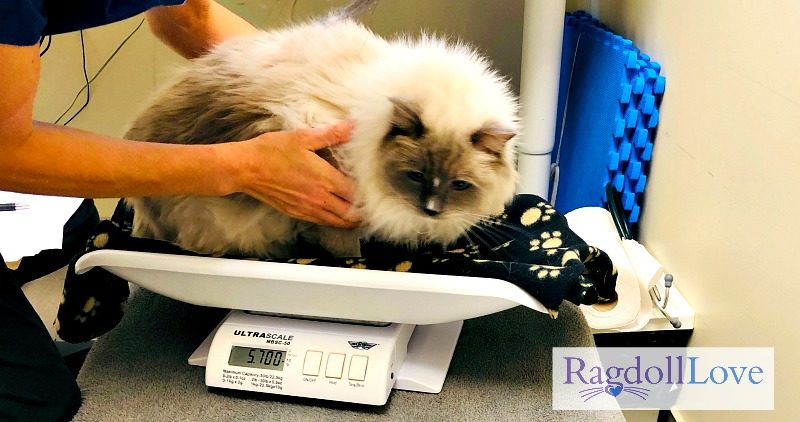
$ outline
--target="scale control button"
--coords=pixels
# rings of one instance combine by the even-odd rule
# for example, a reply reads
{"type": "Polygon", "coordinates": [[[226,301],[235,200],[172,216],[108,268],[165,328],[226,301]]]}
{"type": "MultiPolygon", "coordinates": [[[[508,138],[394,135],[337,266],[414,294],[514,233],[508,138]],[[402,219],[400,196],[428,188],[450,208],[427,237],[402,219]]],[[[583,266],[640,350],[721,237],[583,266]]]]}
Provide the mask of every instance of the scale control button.
{"type": "Polygon", "coordinates": [[[328,357],[325,374],[326,378],[341,378],[342,376],[343,368],[346,356],[345,354],[337,353],[330,353],[328,357]]]}
{"type": "Polygon", "coordinates": [[[349,380],[360,381],[364,381],[368,362],[368,357],[366,356],[355,355],[350,359],[350,364],[348,376],[349,380]]]}
{"type": "Polygon", "coordinates": [[[307,351],[305,357],[303,367],[303,375],[318,376],[320,368],[323,352],[319,351],[307,351]]]}

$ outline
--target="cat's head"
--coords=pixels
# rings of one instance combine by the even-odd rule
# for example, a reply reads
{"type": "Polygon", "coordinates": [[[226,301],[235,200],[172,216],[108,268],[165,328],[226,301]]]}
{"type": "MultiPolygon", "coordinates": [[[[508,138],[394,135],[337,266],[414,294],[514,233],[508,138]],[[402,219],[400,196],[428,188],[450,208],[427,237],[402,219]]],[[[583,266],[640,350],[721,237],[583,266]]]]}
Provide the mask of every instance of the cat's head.
{"type": "Polygon", "coordinates": [[[356,130],[349,146],[352,160],[348,167],[356,182],[357,198],[368,229],[379,238],[404,243],[451,243],[481,219],[501,212],[515,191],[517,179],[514,160],[514,138],[518,131],[516,112],[518,106],[505,81],[496,76],[480,58],[460,50],[445,49],[425,57],[410,57],[410,62],[395,65],[390,73],[383,75],[382,98],[370,100],[368,109],[356,117],[356,130]]]}

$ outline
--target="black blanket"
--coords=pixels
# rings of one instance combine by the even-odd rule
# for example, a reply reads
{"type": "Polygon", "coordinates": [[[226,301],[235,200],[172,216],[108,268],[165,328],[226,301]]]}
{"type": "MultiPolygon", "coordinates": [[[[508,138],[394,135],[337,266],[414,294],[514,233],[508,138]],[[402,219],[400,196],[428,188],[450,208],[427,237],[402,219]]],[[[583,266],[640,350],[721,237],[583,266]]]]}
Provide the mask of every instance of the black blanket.
{"type": "MultiPolygon", "coordinates": [[[[617,274],[610,259],[603,251],[588,245],[569,229],[565,218],[543,199],[533,195],[517,195],[502,214],[481,223],[448,248],[425,248],[412,251],[385,243],[367,241],[362,244],[362,257],[335,258],[311,247],[307,256],[283,260],[264,260],[299,264],[494,278],[508,281],[518,286],[540,301],[554,317],[563,300],[586,305],[616,300],[615,283],[617,274]]],[[[194,255],[167,242],[133,237],[130,233],[131,213],[119,212],[125,208],[119,207],[113,219],[100,222],[89,240],[85,251],[74,258],[68,270],[57,318],[57,332],[64,341],[81,342],[98,336],[114,328],[122,317],[129,292],[127,282],[100,268],[95,268],[81,275],[74,274],[74,264],[83,254],[100,249],[111,249],[194,255]]]]}

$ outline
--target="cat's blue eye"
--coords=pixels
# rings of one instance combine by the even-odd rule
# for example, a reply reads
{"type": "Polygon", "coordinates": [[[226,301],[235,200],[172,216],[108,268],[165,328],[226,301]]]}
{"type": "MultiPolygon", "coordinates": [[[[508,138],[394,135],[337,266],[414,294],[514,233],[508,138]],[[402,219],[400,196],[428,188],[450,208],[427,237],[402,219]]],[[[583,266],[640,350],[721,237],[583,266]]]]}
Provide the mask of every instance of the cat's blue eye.
{"type": "Polygon", "coordinates": [[[418,171],[406,171],[406,176],[411,180],[415,182],[420,183],[424,181],[425,177],[423,173],[418,171]]]}
{"type": "Polygon", "coordinates": [[[451,182],[451,185],[454,190],[461,191],[465,190],[471,187],[473,185],[472,184],[466,181],[462,180],[455,180],[451,182]]]}

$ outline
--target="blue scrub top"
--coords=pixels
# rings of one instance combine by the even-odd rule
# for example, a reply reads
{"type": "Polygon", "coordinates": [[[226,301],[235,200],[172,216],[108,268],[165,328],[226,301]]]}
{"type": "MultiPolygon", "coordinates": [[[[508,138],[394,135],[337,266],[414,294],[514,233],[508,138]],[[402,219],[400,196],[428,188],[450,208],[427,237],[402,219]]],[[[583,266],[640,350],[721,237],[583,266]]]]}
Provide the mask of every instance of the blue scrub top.
{"type": "Polygon", "coordinates": [[[8,44],[22,46],[29,46],[38,43],[41,36],[70,32],[102,25],[125,19],[157,6],[182,4],[184,0],[11,0],[0,0],[0,44],[8,44]]]}

